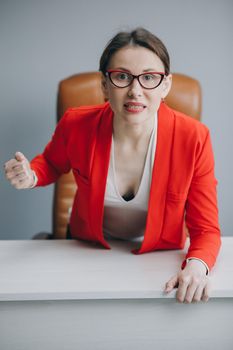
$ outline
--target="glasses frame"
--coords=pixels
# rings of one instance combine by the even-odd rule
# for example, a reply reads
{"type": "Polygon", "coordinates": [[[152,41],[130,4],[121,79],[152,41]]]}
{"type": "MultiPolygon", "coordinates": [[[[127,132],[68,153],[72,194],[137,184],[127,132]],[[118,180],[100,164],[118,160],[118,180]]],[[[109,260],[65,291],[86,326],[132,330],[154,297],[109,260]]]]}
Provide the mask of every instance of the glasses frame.
{"type": "Polygon", "coordinates": [[[125,88],[129,86],[133,83],[134,79],[137,79],[141,87],[145,89],[150,90],[157,88],[162,82],[167,75],[163,72],[159,72],[151,71],[143,73],[138,75],[134,75],[126,71],[120,70],[107,70],[106,72],[106,76],[108,76],[111,83],[118,88],[125,88]],[[128,74],[133,77],[132,78],[131,82],[125,86],[124,87],[116,85],[112,80],[111,77],[111,73],[115,73],[114,72],[124,73],[128,74]],[[157,74],[161,76],[161,78],[159,82],[155,87],[151,88],[146,87],[141,84],[140,79],[139,81],[140,76],[146,75],[149,74],[157,74]]]}

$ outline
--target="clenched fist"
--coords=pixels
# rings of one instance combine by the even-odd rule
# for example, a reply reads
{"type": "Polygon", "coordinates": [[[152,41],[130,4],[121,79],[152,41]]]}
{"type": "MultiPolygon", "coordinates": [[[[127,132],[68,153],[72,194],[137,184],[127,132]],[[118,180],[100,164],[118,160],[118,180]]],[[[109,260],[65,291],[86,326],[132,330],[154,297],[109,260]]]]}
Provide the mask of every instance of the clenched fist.
{"type": "Polygon", "coordinates": [[[32,188],[35,184],[35,175],[30,166],[30,164],[27,158],[20,152],[16,152],[15,155],[15,159],[12,159],[5,163],[4,168],[5,166],[5,175],[7,179],[11,184],[13,186],[17,189],[21,189],[32,188]]]}

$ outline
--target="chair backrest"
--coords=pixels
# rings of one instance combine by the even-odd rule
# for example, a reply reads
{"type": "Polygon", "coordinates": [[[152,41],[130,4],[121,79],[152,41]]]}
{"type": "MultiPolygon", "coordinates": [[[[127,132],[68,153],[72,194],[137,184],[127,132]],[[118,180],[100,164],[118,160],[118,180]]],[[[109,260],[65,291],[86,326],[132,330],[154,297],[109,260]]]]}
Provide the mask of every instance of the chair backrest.
{"type": "MultiPolygon", "coordinates": [[[[67,109],[70,107],[77,107],[83,105],[92,105],[104,103],[106,101],[101,88],[101,73],[97,72],[88,72],[74,75],[63,80],[59,83],[57,105],[57,119],[59,120],[67,109]]],[[[201,88],[199,83],[197,80],[182,74],[173,74],[173,81],[171,90],[165,100],[168,105],[172,108],[182,112],[196,119],[200,120],[201,110],[201,88]]],[[[74,195],[77,188],[71,171],[69,174],[65,174],[60,177],[55,186],[53,209],[53,237],[59,239],[66,238],[66,233],[70,210],[72,206],[74,195]]]]}

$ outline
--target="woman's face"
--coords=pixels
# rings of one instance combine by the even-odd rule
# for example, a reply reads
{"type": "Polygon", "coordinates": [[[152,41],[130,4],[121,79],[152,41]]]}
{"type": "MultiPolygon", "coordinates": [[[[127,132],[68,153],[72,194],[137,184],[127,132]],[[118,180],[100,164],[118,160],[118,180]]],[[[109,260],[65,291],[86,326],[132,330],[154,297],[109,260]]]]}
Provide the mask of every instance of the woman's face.
{"type": "MultiPolygon", "coordinates": [[[[161,84],[156,88],[148,90],[142,87],[135,78],[130,86],[123,88],[118,88],[112,84],[108,77],[104,78],[102,83],[105,94],[108,98],[115,117],[123,119],[126,122],[136,124],[144,122],[150,118],[154,118],[160,105],[161,99],[166,97],[171,87],[171,75],[165,77],[161,84]]],[[[138,75],[147,72],[164,72],[164,65],[158,56],[149,49],[139,46],[126,46],[115,53],[112,57],[109,64],[108,69],[125,71],[134,75],[138,75]]]]}

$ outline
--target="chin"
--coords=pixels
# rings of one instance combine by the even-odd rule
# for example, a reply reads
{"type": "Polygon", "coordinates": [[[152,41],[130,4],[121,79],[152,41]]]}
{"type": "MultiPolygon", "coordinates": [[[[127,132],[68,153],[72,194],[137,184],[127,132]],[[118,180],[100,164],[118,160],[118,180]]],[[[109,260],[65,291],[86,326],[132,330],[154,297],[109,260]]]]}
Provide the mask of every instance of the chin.
{"type": "Polygon", "coordinates": [[[129,123],[132,124],[140,124],[145,122],[149,120],[150,118],[150,116],[142,112],[143,113],[136,113],[138,114],[132,113],[130,113],[124,114],[123,119],[129,123]]]}

